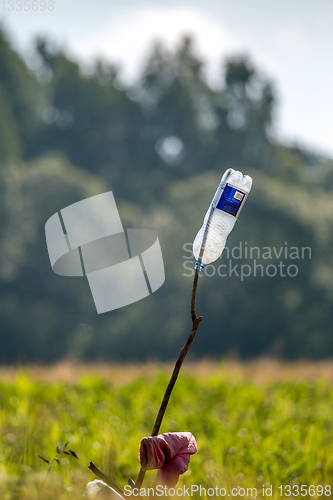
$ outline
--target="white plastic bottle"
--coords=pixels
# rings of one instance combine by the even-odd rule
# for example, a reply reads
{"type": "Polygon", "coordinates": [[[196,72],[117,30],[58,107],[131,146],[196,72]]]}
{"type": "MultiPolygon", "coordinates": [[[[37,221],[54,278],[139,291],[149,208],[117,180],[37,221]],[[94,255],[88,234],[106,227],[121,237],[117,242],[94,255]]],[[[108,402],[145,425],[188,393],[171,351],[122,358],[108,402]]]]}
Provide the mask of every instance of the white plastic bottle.
{"type": "Polygon", "coordinates": [[[205,216],[203,224],[196,236],[193,245],[193,253],[197,261],[195,267],[200,266],[201,271],[205,265],[213,262],[219,258],[225,247],[227,238],[234,226],[247,196],[251,189],[252,185],[252,178],[232,169],[228,169],[224,174],[208,210],[205,216]],[[202,246],[204,249],[202,254],[202,246]]]}

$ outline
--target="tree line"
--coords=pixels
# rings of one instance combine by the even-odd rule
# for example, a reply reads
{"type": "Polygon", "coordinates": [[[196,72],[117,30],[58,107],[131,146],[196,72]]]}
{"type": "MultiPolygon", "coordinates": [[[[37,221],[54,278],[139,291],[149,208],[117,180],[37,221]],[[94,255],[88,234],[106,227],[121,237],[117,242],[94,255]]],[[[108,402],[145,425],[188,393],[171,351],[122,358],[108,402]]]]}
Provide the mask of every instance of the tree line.
{"type": "Polygon", "coordinates": [[[173,357],[183,343],[190,325],[189,308],[192,261],[186,249],[193,240],[223,172],[231,166],[253,176],[254,185],[240,219],[228,241],[229,248],[242,244],[254,247],[311,247],[311,258],[293,260],[272,254],[269,263],[257,258],[256,265],[265,265],[263,275],[253,275],[254,262],[244,255],[233,263],[226,253],[200,281],[197,309],[206,316],[192,350],[195,356],[238,355],[242,357],[270,354],[285,357],[324,357],[333,354],[331,334],[333,283],[331,266],[333,162],[298,145],[287,146],[274,140],[274,114],[277,104],[275,85],[247,58],[234,56],[221,63],[221,83],[219,89],[212,89],[205,80],[204,63],[197,55],[191,37],[184,37],[174,51],[169,51],[161,44],[153,45],[145,67],[135,83],[125,86],[120,79],[118,68],[108,61],[97,60],[87,72],[48,39],[36,39],[33,53],[27,60],[14,50],[3,28],[0,32],[0,226],[0,300],[1,362],[50,361],[66,356],[81,359],[165,359],[173,357]],[[109,190],[113,191],[124,227],[154,229],[161,240],[167,280],[160,290],[147,299],[113,312],[97,316],[85,279],[60,277],[52,273],[46,249],[44,230],[46,220],[58,210],[80,200],[109,190]],[[281,265],[297,265],[297,274],[293,276],[269,275],[266,267],[281,265]],[[246,266],[223,277],[217,270],[235,266],[246,266]],[[239,278],[240,269],[246,269],[247,277],[239,278]]]}

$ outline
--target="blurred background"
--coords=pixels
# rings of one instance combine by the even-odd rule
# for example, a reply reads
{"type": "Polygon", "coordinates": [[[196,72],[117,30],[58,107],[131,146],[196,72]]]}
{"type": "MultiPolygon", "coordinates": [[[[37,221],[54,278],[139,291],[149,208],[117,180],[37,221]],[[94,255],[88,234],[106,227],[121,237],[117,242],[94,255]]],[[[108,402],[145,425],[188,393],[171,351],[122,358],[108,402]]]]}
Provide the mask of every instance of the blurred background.
{"type": "MultiPolygon", "coordinates": [[[[188,251],[224,171],[231,167],[253,176],[253,188],[236,227],[228,239],[228,247],[257,247],[262,250],[258,264],[297,265],[296,276],[249,276],[242,280],[236,275],[221,277],[216,270],[220,264],[228,264],[227,254],[199,282],[197,312],[205,317],[191,350],[193,358],[230,356],[244,359],[264,355],[286,358],[321,358],[333,355],[332,323],[333,275],[333,167],[332,30],[333,4],[331,0],[281,0],[278,4],[261,0],[152,1],[124,0],[115,4],[104,0],[86,1],[44,0],[4,0],[0,7],[0,258],[0,363],[52,362],[60,359],[116,361],[165,360],[175,357],[189,334],[193,259],[188,251]],[[63,278],[52,273],[43,230],[47,219],[57,211],[80,200],[112,189],[125,228],[150,228],[158,233],[165,263],[166,281],[162,288],[148,298],[122,309],[98,316],[85,278],[63,278]],[[309,247],[306,258],[294,260],[289,252],[275,253],[267,263],[261,254],[264,247],[280,249],[309,247]]],[[[244,254],[232,264],[252,264],[244,254]]]]}

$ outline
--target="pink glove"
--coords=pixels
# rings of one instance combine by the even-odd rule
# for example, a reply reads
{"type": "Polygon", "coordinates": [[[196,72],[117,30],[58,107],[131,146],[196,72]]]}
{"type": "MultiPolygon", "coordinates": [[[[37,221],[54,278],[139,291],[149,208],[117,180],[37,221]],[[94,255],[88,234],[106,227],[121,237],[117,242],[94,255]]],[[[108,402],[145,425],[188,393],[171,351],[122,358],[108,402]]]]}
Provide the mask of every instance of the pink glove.
{"type": "Polygon", "coordinates": [[[189,432],[176,432],[174,433],[167,433],[156,436],[143,438],[140,443],[140,463],[143,470],[148,470],[159,469],[156,478],[156,483],[172,487],[176,486],[180,475],[187,471],[190,460],[190,455],[197,453],[197,445],[194,436],[189,432]]]}

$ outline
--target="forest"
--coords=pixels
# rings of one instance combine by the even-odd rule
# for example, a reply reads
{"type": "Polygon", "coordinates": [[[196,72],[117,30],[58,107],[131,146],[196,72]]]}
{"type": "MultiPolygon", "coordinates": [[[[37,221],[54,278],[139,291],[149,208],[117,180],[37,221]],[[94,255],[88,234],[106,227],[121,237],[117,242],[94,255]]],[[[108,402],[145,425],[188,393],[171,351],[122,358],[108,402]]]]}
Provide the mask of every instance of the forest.
{"type": "Polygon", "coordinates": [[[290,145],[279,143],[274,136],[275,113],[278,106],[278,88],[249,58],[232,56],[221,63],[220,88],[211,88],[205,79],[204,62],[196,54],[191,37],[184,37],[173,52],[160,44],[153,45],[140,78],[132,85],[124,85],[119,76],[119,68],[110,62],[98,60],[88,69],[71,60],[53,40],[35,39],[34,52],[26,59],[15,51],[5,30],[0,28],[0,289],[0,363],[52,362],[60,359],[118,361],[168,360],[175,357],[190,331],[190,301],[194,261],[191,245],[224,171],[231,167],[253,176],[253,188],[221,259],[204,270],[198,289],[197,312],[205,316],[192,349],[192,359],[230,356],[244,359],[267,355],[283,358],[323,358],[333,355],[332,323],[333,274],[332,267],[333,219],[333,161],[299,144],[290,145]],[[45,222],[51,215],[70,204],[107,191],[113,191],[124,228],[149,228],[158,234],[164,260],[166,279],[164,285],[148,298],[116,311],[98,315],[85,278],[62,277],[52,273],[45,240],[45,222]]]}

